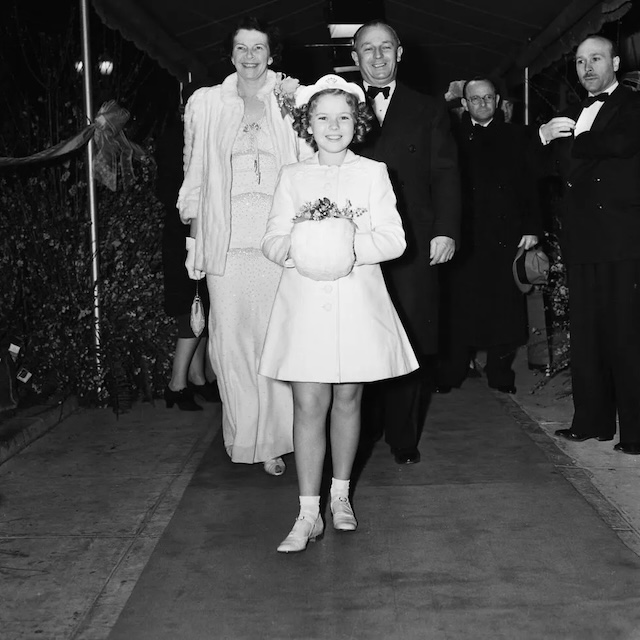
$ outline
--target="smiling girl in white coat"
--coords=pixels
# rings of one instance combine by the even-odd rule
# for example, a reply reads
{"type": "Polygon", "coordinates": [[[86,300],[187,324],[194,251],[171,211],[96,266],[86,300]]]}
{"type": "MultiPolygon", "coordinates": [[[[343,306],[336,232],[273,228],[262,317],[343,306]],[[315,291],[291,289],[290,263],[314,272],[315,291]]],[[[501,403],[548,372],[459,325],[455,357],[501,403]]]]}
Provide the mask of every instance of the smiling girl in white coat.
{"type": "Polygon", "coordinates": [[[299,487],[300,511],[292,530],[276,550],[286,553],[302,551],[325,532],[319,509],[321,480],[326,448],[326,416],[331,407],[330,434],[333,475],[329,502],[336,531],[355,531],[357,524],[349,499],[349,482],[360,435],[360,405],[364,382],[405,375],[419,366],[385,286],[379,263],[399,257],[407,247],[386,165],[358,156],[348,149],[352,140],[361,141],[372,119],[360,87],[332,74],[321,78],[315,85],[301,88],[296,96],[295,126],[299,136],[314,143],[318,153],[306,161],[286,166],[281,171],[261,248],[268,259],[285,267],[273,306],[258,373],[291,383],[294,397],[294,448],[299,487]],[[301,266],[307,245],[300,238],[309,239],[315,228],[324,237],[326,221],[312,221],[327,211],[343,215],[347,241],[352,258],[346,269],[331,275],[333,255],[344,254],[344,246],[327,246],[325,263],[316,275],[301,266]]]}

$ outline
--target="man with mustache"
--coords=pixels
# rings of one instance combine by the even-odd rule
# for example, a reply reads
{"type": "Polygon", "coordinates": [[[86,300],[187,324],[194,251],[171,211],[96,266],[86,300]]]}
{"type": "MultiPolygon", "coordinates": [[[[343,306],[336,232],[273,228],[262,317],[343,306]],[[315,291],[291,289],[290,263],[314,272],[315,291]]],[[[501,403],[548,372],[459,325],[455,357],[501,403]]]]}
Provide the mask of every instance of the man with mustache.
{"type": "Polygon", "coordinates": [[[628,454],[640,454],[640,95],[619,84],[616,77],[620,60],[611,41],[600,36],[589,36],[578,46],[575,59],[578,79],[589,94],[583,104],[541,126],[540,135],[543,144],[548,145],[564,183],[566,203],[562,225],[561,245],[567,269],[570,303],[571,366],[574,412],[571,428],[557,430],[556,435],[576,443],[591,439],[610,442],[616,433],[616,413],[619,421],[619,441],[613,449],[628,454]]]}

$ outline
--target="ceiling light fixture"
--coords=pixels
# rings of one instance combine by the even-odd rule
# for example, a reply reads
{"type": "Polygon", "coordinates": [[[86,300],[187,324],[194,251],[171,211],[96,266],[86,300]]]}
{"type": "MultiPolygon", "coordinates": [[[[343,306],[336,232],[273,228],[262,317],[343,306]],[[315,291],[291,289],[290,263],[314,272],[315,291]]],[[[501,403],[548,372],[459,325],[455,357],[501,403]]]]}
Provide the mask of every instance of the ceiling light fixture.
{"type": "Polygon", "coordinates": [[[384,4],[383,0],[328,0],[326,12],[328,29],[332,39],[336,40],[352,38],[356,31],[363,24],[373,19],[384,19],[384,4]]]}

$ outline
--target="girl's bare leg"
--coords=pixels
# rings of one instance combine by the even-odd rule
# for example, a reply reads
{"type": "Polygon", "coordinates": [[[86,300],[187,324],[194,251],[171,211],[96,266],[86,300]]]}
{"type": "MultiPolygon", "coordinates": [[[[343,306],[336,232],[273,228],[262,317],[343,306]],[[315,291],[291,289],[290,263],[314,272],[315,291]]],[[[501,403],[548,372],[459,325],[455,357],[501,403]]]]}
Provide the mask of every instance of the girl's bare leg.
{"type": "Polygon", "coordinates": [[[333,477],[342,480],[350,480],[353,464],[357,451],[359,441],[361,418],[361,403],[363,384],[333,384],[333,405],[331,411],[331,425],[330,429],[333,470],[333,477]]]}
{"type": "Polygon", "coordinates": [[[292,382],[294,405],[294,454],[298,478],[300,496],[319,496],[324,461],[326,450],[326,440],[325,429],[327,412],[331,402],[332,388],[331,384],[320,383],[292,382]]]}
{"type": "Polygon", "coordinates": [[[324,523],[319,513],[320,489],[322,472],[326,450],[326,436],[325,432],[326,416],[331,400],[332,388],[331,384],[315,383],[292,383],[294,403],[294,452],[298,477],[300,510],[291,532],[278,546],[277,551],[283,553],[293,553],[305,550],[309,541],[316,540],[324,532],[324,523]]]}

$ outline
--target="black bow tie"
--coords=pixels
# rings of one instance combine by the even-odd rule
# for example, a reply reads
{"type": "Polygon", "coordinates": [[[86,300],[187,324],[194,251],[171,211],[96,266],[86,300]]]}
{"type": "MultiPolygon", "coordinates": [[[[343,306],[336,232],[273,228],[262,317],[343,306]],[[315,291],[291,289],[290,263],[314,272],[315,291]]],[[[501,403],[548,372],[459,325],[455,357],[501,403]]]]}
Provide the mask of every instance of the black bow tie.
{"type": "Polygon", "coordinates": [[[602,93],[595,96],[590,96],[584,99],[581,104],[583,108],[588,108],[596,102],[605,102],[610,95],[606,93],[602,93]]]}
{"type": "Polygon", "coordinates": [[[367,89],[367,94],[369,98],[373,100],[379,93],[382,93],[384,98],[387,99],[389,98],[390,90],[390,86],[384,87],[369,86],[367,89]]]}

